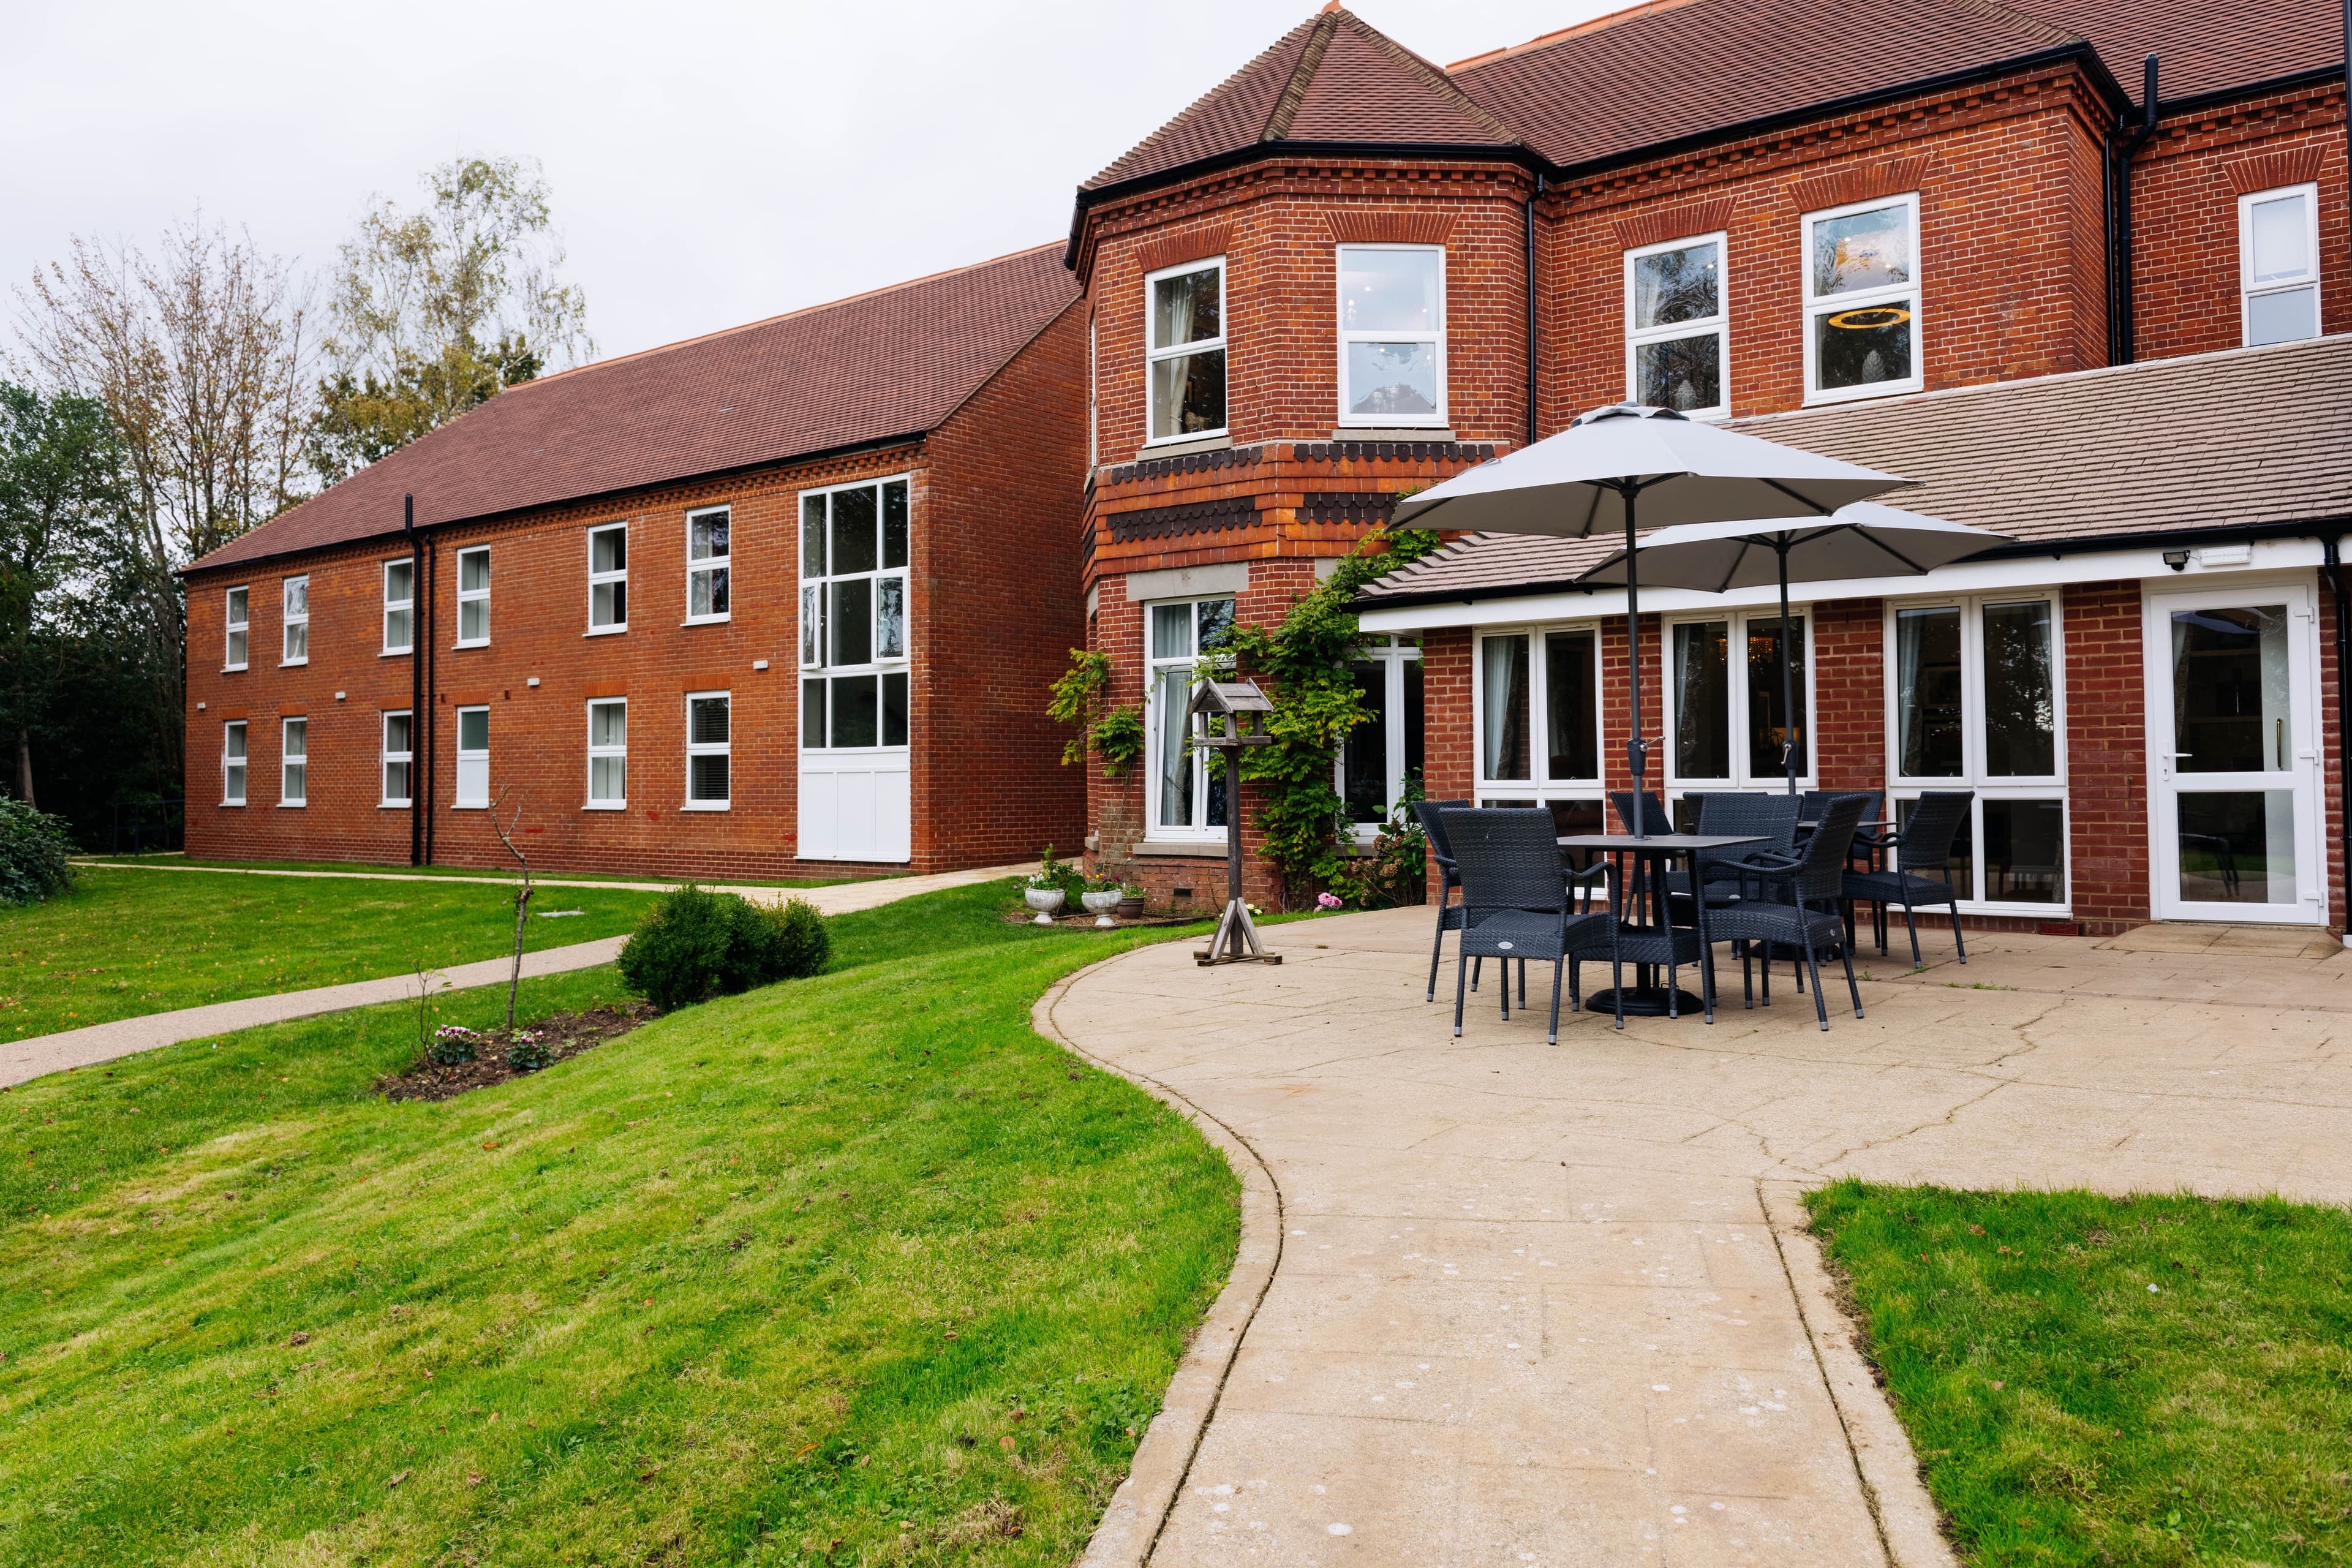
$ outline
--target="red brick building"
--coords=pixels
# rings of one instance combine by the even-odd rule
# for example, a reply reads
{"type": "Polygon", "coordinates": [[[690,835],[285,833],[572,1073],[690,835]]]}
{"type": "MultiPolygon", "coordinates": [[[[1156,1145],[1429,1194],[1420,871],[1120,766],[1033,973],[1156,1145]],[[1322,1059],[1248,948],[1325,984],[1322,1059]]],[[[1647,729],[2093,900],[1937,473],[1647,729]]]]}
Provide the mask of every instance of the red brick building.
{"type": "MultiPolygon", "coordinates": [[[[1216,896],[1231,810],[1175,731],[1191,668],[1233,619],[1274,620],[1412,489],[1541,437],[1596,404],[1654,401],[1928,481],[1910,503],[2041,543],[1917,580],[1807,593],[1799,712],[1811,783],[1976,790],[1966,871],[1975,917],[2101,927],[2158,915],[2343,922],[2335,530],[2352,516],[2350,328],[2344,39],[2335,6],[2305,0],[2212,7],[1933,0],[1867,25],[1826,0],[1659,0],[1443,68],[1334,6],[1307,20],[1079,189],[1067,245],[568,375],[506,395],[191,569],[190,845],[202,853],[484,858],[482,724],[490,790],[524,779],[552,863],[674,868],[982,863],[1084,837],[1092,861],[1177,902],[1216,896]],[[794,520],[814,501],[907,515],[904,656],[834,647],[835,574],[803,584],[794,520]],[[1038,715],[1044,688],[1080,641],[1112,657],[1113,700],[1140,707],[1150,742],[1121,777],[1060,765],[1038,715]],[[2252,701],[2273,732],[2260,766],[2198,780],[2162,717],[2252,701]],[[278,649],[286,577],[318,575],[319,664],[212,668],[237,587],[254,649],[278,649]],[[497,585],[529,584],[487,647],[459,646],[467,552],[488,545],[497,585]],[[700,508],[728,507],[732,618],[694,614],[700,508]],[[625,521],[637,624],[600,641],[601,530],[625,521]],[[412,561],[426,657],[378,651],[394,560],[412,561]],[[316,764],[308,805],[280,811],[289,719],[316,764]],[[2074,470],[2032,463],[2034,409],[2062,425],[2074,470]],[[243,724],[245,805],[225,798],[226,726],[243,724]],[[875,745],[830,744],[843,700],[867,713],[875,745]],[[693,738],[726,696],[729,751],[693,738]],[[597,717],[625,699],[625,763],[597,717]],[[413,551],[396,520],[406,492],[420,509],[413,551]],[[389,716],[422,710],[407,753],[389,716]],[[951,295],[949,369],[933,325],[951,295]],[[421,809],[388,794],[412,767],[421,809]],[[596,795],[622,766],[625,810],[596,795]]],[[[1367,592],[1360,679],[1381,717],[1350,740],[1339,784],[1366,832],[1419,772],[1433,795],[1551,803],[1566,821],[1591,821],[1622,749],[1624,639],[1606,597],[1569,588],[1577,552],[1472,538],[1367,592]],[[1488,753],[1514,724],[1527,755],[1488,753]]],[[[1643,653],[1665,700],[1671,795],[1759,785],[1758,735],[1787,722],[1737,674],[1762,644],[1753,604],[1646,599],[1643,653]]]]}

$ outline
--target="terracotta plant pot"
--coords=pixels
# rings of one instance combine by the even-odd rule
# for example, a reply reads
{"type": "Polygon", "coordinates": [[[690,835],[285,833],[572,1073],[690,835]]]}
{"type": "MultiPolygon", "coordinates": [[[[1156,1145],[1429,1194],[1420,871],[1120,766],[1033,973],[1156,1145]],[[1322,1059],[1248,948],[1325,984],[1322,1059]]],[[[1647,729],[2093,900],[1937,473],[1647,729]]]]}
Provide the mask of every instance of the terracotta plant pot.
{"type": "Polygon", "coordinates": [[[1141,918],[1145,914],[1146,901],[1141,895],[1130,895],[1122,897],[1116,912],[1118,918],[1131,920],[1141,918]]]}

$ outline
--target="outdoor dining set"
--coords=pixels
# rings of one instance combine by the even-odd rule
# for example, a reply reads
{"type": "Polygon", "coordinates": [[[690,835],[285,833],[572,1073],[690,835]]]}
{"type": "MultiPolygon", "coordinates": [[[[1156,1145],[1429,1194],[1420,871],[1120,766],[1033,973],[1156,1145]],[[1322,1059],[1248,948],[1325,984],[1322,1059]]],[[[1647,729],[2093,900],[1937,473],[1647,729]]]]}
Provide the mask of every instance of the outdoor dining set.
{"type": "Polygon", "coordinates": [[[1902,910],[1916,967],[1922,962],[1916,920],[1920,910],[1948,908],[1958,962],[1967,963],[1948,863],[1954,840],[1969,812],[1972,791],[1923,793],[1899,826],[1881,817],[1879,792],[1699,795],[1696,832],[1675,833],[1655,795],[1617,791],[1610,798],[1626,832],[1560,836],[1549,808],[1476,807],[1465,799],[1416,805],[1442,883],[1427,994],[1434,1001],[1446,932],[1459,932],[1454,1035],[1462,1035],[1465,1005],[1488,958],[1497,961],[1503,1016],[1509,1016],[1514,960],[1523,1008],[1528,963],[1550,963],[1554,972],[1549,1040],[1557,1044],[1562,989],[1572,1010],[1610,1011],[1622,1030],[1626,1016],[1700,1013],[1712,1024],[1717,1002],[1715,946],[1728,942],[1740,963],[1745,1005],[1769,999],[1772,963],[1790,959],[1801,989],[1810,984],[1821,1028],[1829,1028],[1822,966],[1840,961],[1857,1019],[1864,1016],[1853,960],[1857,907],[1869,904],[1880,953],[1886,952],[1890,911],[1902,910]],[[1588,1000],[1581,994],[1580,964],[1608,962],[1612,985],[1588,1000]],[[1679,987],[1686,966],[1700,985],[1696,997],[1679,987]]]}

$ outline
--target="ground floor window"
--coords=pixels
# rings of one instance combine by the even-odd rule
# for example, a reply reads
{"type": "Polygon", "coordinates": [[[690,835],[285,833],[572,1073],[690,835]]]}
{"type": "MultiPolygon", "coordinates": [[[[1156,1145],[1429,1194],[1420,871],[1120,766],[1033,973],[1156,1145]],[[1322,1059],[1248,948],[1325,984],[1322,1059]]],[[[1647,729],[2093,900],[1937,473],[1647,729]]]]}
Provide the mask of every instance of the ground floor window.
{"type": "Polygon", "coordinates": [[[244,720],[224,723],[223,773],[223,805],[243,806],[247,799],[247,723],[244,720]]]}
{"type": "Polygon", "coordinates": [[[489,710],[486,705],[456,709],[457,741],[455,806],[460,810],[489,807],[489,710]]]}
{"type": "Polygon", "coordinates": [[[1604,821],[1601,761],[1601,680],[1600,627],[1594,623],[1500,628],[1479,636],[1474,664],[1474,729],[1478,764],[1475,799],[1481,805],[1549,806],[1563,833],[1599,831],[1604,821]]]}
{"type": "Polygon", "coordinates": [[[1229,596],[1147,605],[1148,695],[1150,837],[1223,837],[1229,818],[1223,769],[1207,755],[1188,746],[1189,708],[1199,662],[1228,646],[1234,624],[1235,600],[1229,596]]]}
{"type": "Polygon", "coordinates": [[[625,699],[592,700],[587,706],[588,810],[625,810],[626,804],[627,763],[626,759],[627,706],[625,699]]]}
{"type": "Polygon", "coordinates": [[[1781,619],[1775,607],[1668,621],[1666,626],[1668,668],[1662,721],[1667,739],[1667,784],[1677,826],[1686,830],[1695,826],[1696,803],[1688,796],[1712,790],[1763,790],[1784,787],[1791,763],[1801,790],[1813,784],[1808,719],[1812,705],[1810,616],[1793,609],[1788,625],[1791,657],[1788,686],[1793,714],[1784,710],[1780,659],[1781,619]]]}
{"type": "Polygon", "coordinates": [[[413,721],[409,710],[383,713],[381,767],[383,788],[381,805],[387,807],[408,807],[412,805],[413,721]]]}
{"type": "Polygon", "coordinates": [[[1349,732],[1344,741],[1336,781],[1350,819],[1366,837],[1390,818],[1423,767],[1424,720],[1423,673],[1419,639],[1412,637],[1381,637],[1370,639],[1350,666],[1360,701],[1374,717],[1349,732]]]}
{"type": "Polygon", "coordinates": [[[298,807],[307,804],[307,718],[289,718],[281,721],[281,805],[298,807]]]}
{"type": "Polygon", "coordinates": [[[688,809],[719,811],[730,808],[730,694],[725,692],[689,693],[687,699],[688,722],[688,809]]]}

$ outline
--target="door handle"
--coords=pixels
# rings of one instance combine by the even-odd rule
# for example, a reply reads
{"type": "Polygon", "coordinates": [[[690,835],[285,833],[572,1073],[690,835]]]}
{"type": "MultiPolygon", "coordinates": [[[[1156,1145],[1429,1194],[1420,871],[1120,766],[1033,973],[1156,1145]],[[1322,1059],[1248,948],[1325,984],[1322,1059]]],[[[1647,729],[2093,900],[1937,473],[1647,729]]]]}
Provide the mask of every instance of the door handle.
{"type": "Polygon", "coordinates": [[[2277,766],[2283,771],[2287,767],[2287,762],[2284,719],[2275,720],[2276,736],[2277,766]]]}

